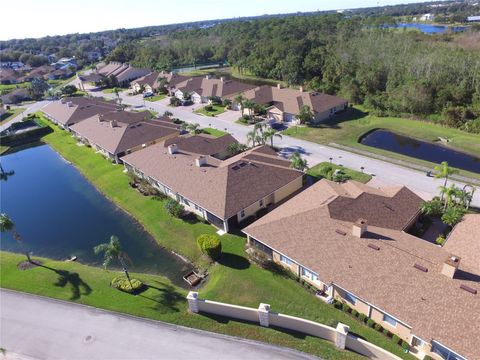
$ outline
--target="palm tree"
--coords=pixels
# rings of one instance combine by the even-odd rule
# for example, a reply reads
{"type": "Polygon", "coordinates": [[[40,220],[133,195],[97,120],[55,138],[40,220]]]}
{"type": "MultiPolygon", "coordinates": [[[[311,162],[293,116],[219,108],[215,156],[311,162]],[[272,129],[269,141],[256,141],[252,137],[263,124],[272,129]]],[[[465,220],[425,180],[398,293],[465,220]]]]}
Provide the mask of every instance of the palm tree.
{"type": "Polygon", "coordinates": [[[255,103],[254,102],[250,100],[246,100],[243,105],[248,111],[249,113],[249,119],[251,120],[253,114],[252,113],[253,108],[255,107],[255,103]]]}
{"type": "Polygon", "coordinates": [[[119,261],[125,273],[131,287],[133,289],[128,270],[125,263],[125,259],[127,258],[127,254],[122,250],[120,242],[117,236],[112,235],[109,242],[100,244],[94,247],[94,253],[97,255],[103,252],[104,256],[103,267],[104,265],[105,271],[109,265],[115,260],[119,261]]]}
{"type": "Polygon", "coordinates": [[[296,151],[290,156],[291,166],[292,168],[303,171],[308,168],[307,160],[302,158],[299,152],[297,151],[296,151]]]}
{"type": "Polygon", "coordinates": [[[444,212],[452,203],[454,198],[460,196],[459,193],[460,189],[455,186],[456,185],[452,183],[450,187],[442,186],[439,187],[442,199],[445,197],[444,206],[444,212]]]}
{"type": "Polygon", "coordinates": [[[314,115],[309,106],[308,105],[304,105],[300,108],[300,112],[297,116],[298,121],[299,119],[300,124],[307,124],[311,122],[314,116],[314,115]]]}
{"type": "Polygon", "coordinates": [[[272,149],[273,147],[273,142],[275,137],[282,139],[282,135],[281,135],[275,130],[271,128],[266,130],[265,130],[262,135],[266,141],[269,140],[270,140],[271,144],[272,149]]]}
{"type": "Polygon", "coordinates": [[[252,144],[252,147],[254,147],[257,145],[255,144],[259,144],[263,141],[262,140],[261,136],[258,135],[256,129],[254,129],[246,134],[247,140],[247,144],[252,144]]]}
{"type": "Polygon", "coordinates": [[[12,236],[18,243],[22,248],[26,256],[28,261],[33,264],[33,262],[30,257],[30,253],[26,250],[25,249],[23,242],[21,240],[21,236],[17,233],[15,229],[15,225],[11,218],[10,218],[7,214],[4,213],[0,214],[0,232],[11,232],[12,236]]]}
{"type": "Polygon", "coordinates": [[[240,144],[242,143],[234,142],[236,143],[231,143],[227,148],[228,153],[232,156],[244,151],[248,148],[247,147],[245,144],[240,144]]]}
{"type": "MultiPolygon", "coordinates": [[[[444,184],[443,187],[446,187],[447,185],[448,178],[450,175],[458,173],[459,171],[450,167],[449,168],[448,162],[444,161],[441,164],[434,167],[434,171],[437,173],[434,176],[434,178],[445,178],[444,184]]],[[[443,199],[443,193],[441,199],[442,201],[443,199]]]]}
{"type": "Polygon", "coordinates": [[[244,106],[244,102],[245,98],[240,94],[234,98],[235,103],[239,104],[240,106],[242,116],[243,116],[244,106]]]}
{"type": "Polygon", "coordinates": [[[167,110],[167,111],[164,112],[163,116],[165,117],[169,117],[173,116],[173,113],[167,110]]]}
{"type": "Polygon", "coordinates": [[[182,123],[181,128],[183,130],[187,131],[191,134],[198,134],[200,131],[200,124],[196,123],[182,123]]]}

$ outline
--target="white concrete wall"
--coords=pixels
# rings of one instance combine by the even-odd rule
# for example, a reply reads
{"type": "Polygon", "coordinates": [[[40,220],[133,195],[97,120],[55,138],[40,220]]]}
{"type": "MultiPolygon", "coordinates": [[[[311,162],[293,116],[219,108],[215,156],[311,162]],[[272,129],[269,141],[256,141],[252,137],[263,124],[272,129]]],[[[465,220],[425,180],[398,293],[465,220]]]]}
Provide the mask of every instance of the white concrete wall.
{"type": "Polygon", "coordinates": [[[217,315],[249,321],[254,322],[258,322],[258,314],[257,309],[252,308],[233,305],[217,302],[206,300],[198,300],[198,310],[201,312],[205,312],[217,315]]]}
{"type": "Polygon", "coordinates": [[[318,323],[308,320],[300,318],[282,314],[270,313],[269,318],[270,325],[276,326],[287,329],[303,333],[314,336],[334,342],[336,337],[336,331],[334,328],[318,323]]]}

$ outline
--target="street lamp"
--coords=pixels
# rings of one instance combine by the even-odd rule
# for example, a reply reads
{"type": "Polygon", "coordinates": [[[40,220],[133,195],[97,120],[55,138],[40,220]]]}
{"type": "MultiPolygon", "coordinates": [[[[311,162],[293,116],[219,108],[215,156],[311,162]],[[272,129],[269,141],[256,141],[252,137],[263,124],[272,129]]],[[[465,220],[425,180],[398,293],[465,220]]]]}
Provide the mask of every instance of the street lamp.
{"type": "Polygon", "coordinates": [[[364,171],[364,167],[362,167],[364,166],[360,167],[362,174],[364,171]]]}
{"type": "Polygon", "coordinates": [[[330,163],[332,163],[333,158],[331,156],[329,159],[330,163]]]}

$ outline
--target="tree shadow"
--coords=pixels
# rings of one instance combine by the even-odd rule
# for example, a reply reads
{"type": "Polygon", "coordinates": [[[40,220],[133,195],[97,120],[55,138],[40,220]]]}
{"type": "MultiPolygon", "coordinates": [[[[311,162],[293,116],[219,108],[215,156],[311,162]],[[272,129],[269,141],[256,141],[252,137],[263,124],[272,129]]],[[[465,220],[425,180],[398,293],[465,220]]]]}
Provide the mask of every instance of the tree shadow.
{"type": "Polygon", "coordinates": [[[302,155],[305,156],[312,154],[309,152],[304,148],[300,146],[290,146],[288,147],[284,147],[278,152],[279,156],[283,157],[288,159],[293,153],[297,152],[302,155]]]}
{"type": "Polygon", "coordinates": [[[296,279],[296,278],[293,273],[282,266],[271,260],[267,261],[262,264],[262,268],[266,270],[272,272],[273,276],[278,276],[286,278],[296,279]]]}
{"type": "Polygon", "coordinates": [[[339,128],[339,124],[349,121],[358,120],[366,117],[370,113],[352,107],[320,124],[318,127],[331,128],[339,128]]]}
{"type": "Polygon", "coordinates": [[[57,282],[53,285],[63,288],[70,284],[71,294],[70,300],[77,300],[83,295],[88,296],[92,291],[91,287],[81,279],[78,273],[74,272],[70,272],[66,270],[62,270],[56,269],[43,265],[39,265],[39,266],[50,270],[55,272],[58,276],[57,282]]]}
{"type": "Polygon", "coordinates": [[[242,256],[237,255],[232,253],[222,253],[221,257],[217,262],[224,266],[229,267],[235,269],[242,270],[246,269],[250,267],[250,263],[248,259],[242,256]]]}
{"type": "Polygon", "coordinates": [[[158,290],[151,296],[140,294],[138,296],[154,301],[156,303],[151,309],[163,312],[168,312],[172,311],[179,312],[178,304],[185,301],[185,296],[176,290],[175,287],[169,284],[158,281],[153,281],[153,283],[147,284],[145,285],[150,289],[158,290]]]}
{"type": "Polygon", "coordinates": [[[190,212],[185,212],[181,217],[182,220],[190,224],[195,224],[201,222],[201,221],[194,213],[190,212]]]}

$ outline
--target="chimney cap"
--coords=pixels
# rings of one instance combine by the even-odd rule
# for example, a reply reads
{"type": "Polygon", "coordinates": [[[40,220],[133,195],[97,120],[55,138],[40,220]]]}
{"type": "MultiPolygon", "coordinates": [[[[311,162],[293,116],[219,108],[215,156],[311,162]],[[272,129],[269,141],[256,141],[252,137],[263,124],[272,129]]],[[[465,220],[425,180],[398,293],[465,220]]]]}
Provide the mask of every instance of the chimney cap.
{"type": "Polygon", "coordinates": [[[364,225],[368,224],[368,221],[366,219],[360,218],[358,219],[357,219],[355,223],[359,225],[364,225]]]}
{"type": "Polygon", "coordinates": [[[454,255],[450,255],[446,260],[445,263],[446,263],[452,266],[458,266],[459,263],[461,259],[460,257],[454,255]]]}

